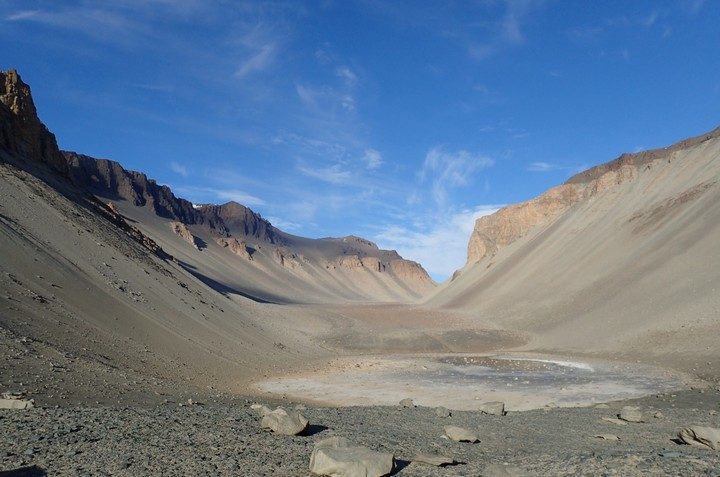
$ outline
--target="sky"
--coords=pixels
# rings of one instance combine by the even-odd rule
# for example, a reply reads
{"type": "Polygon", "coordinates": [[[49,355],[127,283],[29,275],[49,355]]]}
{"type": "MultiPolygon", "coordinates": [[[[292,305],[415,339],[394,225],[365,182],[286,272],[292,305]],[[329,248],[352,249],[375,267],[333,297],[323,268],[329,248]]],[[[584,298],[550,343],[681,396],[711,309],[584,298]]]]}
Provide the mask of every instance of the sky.
{"type": "Polygon", "coordinates": [[[309,2],[169,0],[68,1],[0,0],[0,69],[16,68],[31,87],[39,114],[64,149],[113,160],[171,186],[177,195],[197,203],[243,202],[286,232],[311,237],[360,235],[420,263],[440,282],[465,263],[467,242],[475,219],[508,204],[530,199],[580,171],[628,152],[666,145],[720,126],[720,1],[706,0],[576,2],[543,0],[429,1],[323,0],[309,2]]]}

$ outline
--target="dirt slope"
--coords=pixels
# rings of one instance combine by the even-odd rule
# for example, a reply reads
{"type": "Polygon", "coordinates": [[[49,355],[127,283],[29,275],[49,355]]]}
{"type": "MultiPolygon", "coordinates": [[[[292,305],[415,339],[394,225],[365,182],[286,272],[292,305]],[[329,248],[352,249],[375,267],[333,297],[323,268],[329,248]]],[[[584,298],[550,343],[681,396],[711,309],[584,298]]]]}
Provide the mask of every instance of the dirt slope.
{"type": "Polygon", "coordinates": [[[720,354],[716,339],[720,334],[720,154],[720,129],[667,148],[627,155],[573,177],[569,181],[528,202],[507,207],[493,215],[478,220],[468,246],[468,263],[455,279],[427,300],[430,306],[460,309],[476,313],[483,320],[509,329],[530,332],[535,338],[530,347],[641,356],[662,362],[671,362],[712,374],[720,354]]]}

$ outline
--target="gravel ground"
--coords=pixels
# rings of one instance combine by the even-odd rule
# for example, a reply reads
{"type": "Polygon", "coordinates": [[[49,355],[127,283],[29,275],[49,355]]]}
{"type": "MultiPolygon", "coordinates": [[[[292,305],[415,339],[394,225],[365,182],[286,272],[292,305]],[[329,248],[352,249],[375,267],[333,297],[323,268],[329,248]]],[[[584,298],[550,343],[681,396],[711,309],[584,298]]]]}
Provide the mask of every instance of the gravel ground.
{"type": "Polygon", "coordinates": [[[600,420],[617,414],[624,402],[611,403],[609,409],[589,408],[559,408],[513,413],[501,417],[469,412],[454,412],[452,418],[438,418],[430,408],[403,409],[394,407],[311,408],[301,411],[313,424],[306,436],[282,437],[263,431],[248,399],[226,399],[205,404],[182,405],[171,402],[156,406],[110,407],[40,407],[25,411],[0,410],[0,475],[111,475],[123,476],[156,475],[179,476],[191,475],[296,476],[308,475],[308,461],[315,441],[337,434],[377,450],[393,452],[398,462],[396,476],[477,476],[488,463],[512,463],[538,475],[681,475],[720,476],[720,453],[679,444],[672,441],[681,427],[692,425],[720,426],[720,391],[692,391],[644,398],[633,402],[649,412],[661,410],[663,418],[649,418],[649,422],[622,426],[600,420]],[[479,430],[480,444],[454,443],[441,437],[443,426],[451,424],[479,430]],[[464,463],[440,469],[410,462],[415,453],[435,451],[464,463]],[[621,437],[619,441],[598,440],[594,435],[611,433],[621,437]],[[7,472],[25,467],[27,474],[7,472]]]}

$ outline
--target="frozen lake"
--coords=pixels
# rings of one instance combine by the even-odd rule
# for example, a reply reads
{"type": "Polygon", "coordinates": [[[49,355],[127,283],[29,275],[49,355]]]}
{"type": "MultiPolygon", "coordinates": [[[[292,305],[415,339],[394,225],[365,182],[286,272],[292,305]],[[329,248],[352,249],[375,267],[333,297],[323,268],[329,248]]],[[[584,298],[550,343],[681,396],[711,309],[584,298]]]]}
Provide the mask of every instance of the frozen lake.
{"type": "Polygon", "coordinates": [[[396,405],[402,398],[411,398],[417,406],[441,406],[461,410],[473,410],[484,401],[504,401],[508,410],[528,410],[555,404],[559,406],[587,406],[602,402],[637,397],[682,388],[681,378],[653,368],[597,362],[577,361],[554,357],[509,355],[483,356],[442,355],[438,356],[370,358],[364,357],[353,360],[344,360],[331,370],[315,373],[270,379],[255,384],[258,390],[286,396],[291,399],[311,401],[335,406],[396,405]]]}

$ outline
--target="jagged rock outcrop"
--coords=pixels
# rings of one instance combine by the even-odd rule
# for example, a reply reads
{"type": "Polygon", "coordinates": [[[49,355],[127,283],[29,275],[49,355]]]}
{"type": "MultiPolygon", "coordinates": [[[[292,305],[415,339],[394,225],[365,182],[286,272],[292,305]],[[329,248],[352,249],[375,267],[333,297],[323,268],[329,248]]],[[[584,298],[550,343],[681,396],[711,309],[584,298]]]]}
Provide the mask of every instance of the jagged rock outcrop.
{"type": "Polygon", "coordinates": [[[198,249],[196,239],[192,234],[186,225],[180,222],[174,221],[170,223],[171,230],[181,238],[187,242],[195,248],[198,249]]]}
{"type": "Polygon", "coordinates": [[[642,170],[652,168],[652,162],[660,160],[671,160],[674,153],[720,136],[720,127],[709,133],[682,141],[669,147],[629,154],[624,154],[612,161],[592,168],[574,176],[563,184],[553,188],[536,198],[525,202],[508,206],[491,215],[477,219],[468,246],[468,266],[486,257],[494,255],[497,251],[524,236],[534,227],[548,224],[556,219],[576,203],[589,199],[605,190],[627,182],[636,180],[642,170]]]}
{"type": "Polygon", "coordinates": [[[184,199],[176,197],[168,186],[158,184],[155,180],[149,178],[143,173],[124,169],[118,162],[105,159],[98,159],[68,151],[62,151],[68,166],[70,177],[74,183],[99,196],[114,200],[125,200],[139,207],[150,206],[156,215],[190,225],[204,225],[220,235],[227,236],[229,232],[222,220],[205,214],[200,210],[193,207],[192,203],[184,199]]]}
{"type": "Polygon", "coordinates": [[[34,104],[29,86],[22,81],[16,70],[10,70],[6,72],[0,72],[0,146],[24,161],[33,161],[46,164],[63,175],[67,175],[67,165],[58,148],[55,137],[38,118],[36,108],[34,104]]]}
{"type": "Polygon", "coordinates": [[[360,259],[362,266],[374,272],[383,272],[386,268],[386,264],[382,263],[379,258],[372,256],[367,256],[360,259]]]}
{"type": "Polygon", "coordinates": [[[401,259],[397,259],[389,262],[388,266],[395,276],[404,281],[423,284],[426,283],[434,283],[425,270],[419,263],[409,260],[401,259]]]}
{"type": "Polygon", "coordinates": [[[273,244],[284,244],[281,233],[268,221],[264,219],[261,215],[242,205],[233,201],[221,205],[205,204],[197,206],[197,210],[204,214],[207,217],[220,221],[225,224],[229,233],[236,236],[245,238],[255,239],[273,244]]]}
{"type": "Polygon", "coordinates": [[[216,242],[223,247],[228,249],[233,253],[241,257],[249,260],[253,260],[252,256],[248,249],[246,242],[242,241],[238,241],[235,237],[222,237],[216,239],[216,242]]]}
{"type": "Polygon", "coordinates": [[[273,257],[275,261],[284,267],[292,269],[296,269],[301,267],[303,262],[307,261],[302,255],[297,253],[286,247],[276,247],[273,253],[273,257]]]}

